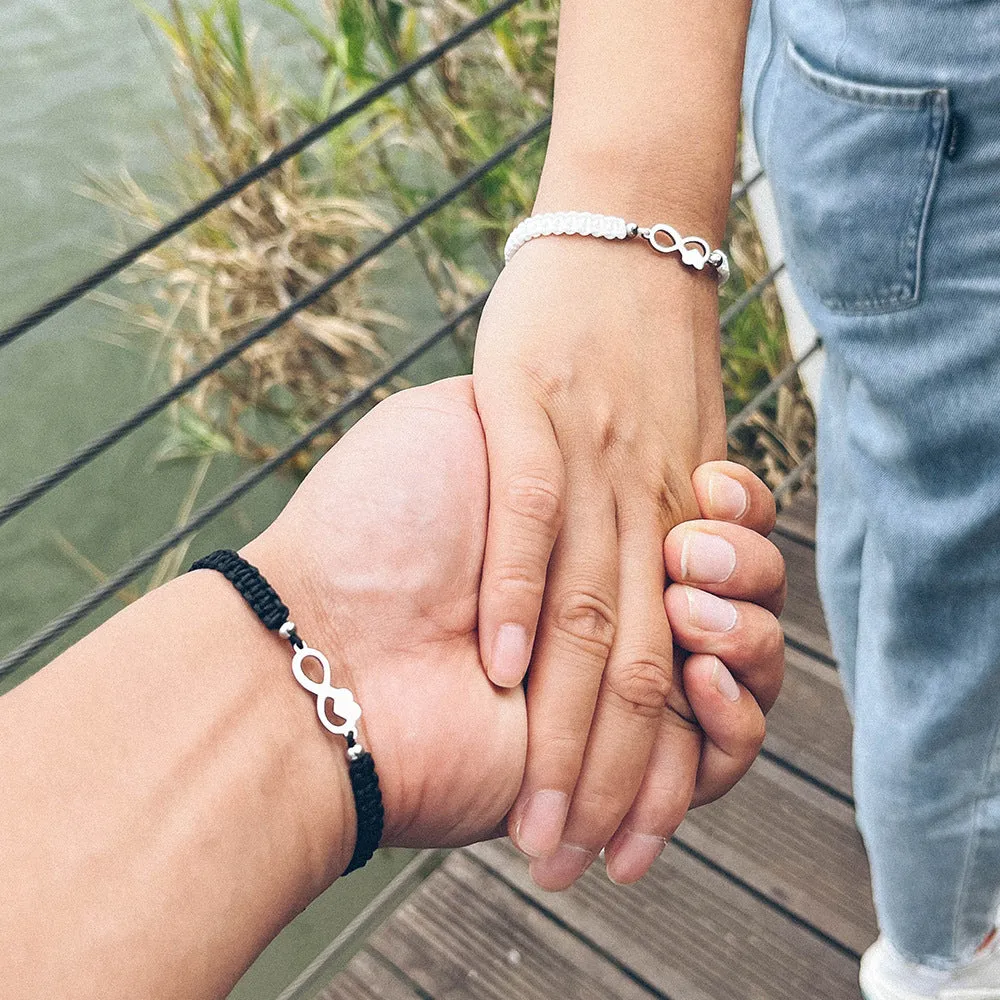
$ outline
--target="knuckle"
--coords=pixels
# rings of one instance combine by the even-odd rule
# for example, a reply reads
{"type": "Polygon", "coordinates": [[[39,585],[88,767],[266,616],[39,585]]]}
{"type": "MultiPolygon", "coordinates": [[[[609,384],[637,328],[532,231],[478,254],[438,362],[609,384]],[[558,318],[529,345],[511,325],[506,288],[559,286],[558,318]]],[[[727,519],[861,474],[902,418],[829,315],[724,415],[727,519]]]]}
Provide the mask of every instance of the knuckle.
{"type": "Polygon", "coordinates": [[[698,516],[697,505],[688,479],[682,483],[680,478],[672,476],[662,476],[652,486],[653,499],[665,524],[674,525],[698,516]]]}
{"type": "Polygon", "coordinates": [[[781,583],[775,594],[773,612],[777,617],[783,613],[787,598],[787,581],[783,572],[781,583]]]}
{"type": "Polygon", "coordinates": [[[540,524],[547,528],[557,525],[561,519],[563,510],[563,485],[556,477],[526,474],[511,477],[504,492],[504,500],[510,512],[523,519],[540,524]]]}
{"type": "Polygon", "coordinates": [[[761,646],[761,654],[766,662],[783,662],[784,644],[784,631],[779,621],[773,615],[769,615],[769,621],[763,630],[761,646]]]}
{"type": "Polygon", "coordinates": [[[598,453],[603,459],[615,455],[624,459],[637,453],[643,427],[637,418],[627,413],[623,413],[608,400],[603,400],[591,405],[590,410],[598,453]]]}
{"type": "Polygon", "coordinates": [[[596,588],[578,590],[562,600],[553,621],[553,628],[576,644],[584,644],[597,650],[606,658],[612,647],[616,631],[616,617],[610,601],[602,597],[596,588]]]}
{"type": "Polygon", "coordinates": [[[579,826],[587,830],[592,843],[598,843],[603,846],[620,822],[628,807],[630,799],[629,790],[622,786],[614,787],[607,785],[582,784],[573,794],[573,811],[580,819],[579,826]]]}
{"type": "Polygon", "coordinates": [[[537,608],[541,603],[544,591],[544,572],[534,572],[527,566],[522,564],[504,563],[497,567],[491,575],[489,593],[492,601],[504,603],[513,600],[532,604],[537,608]]]}
{"type": "Polygon", "coordinates": [[[767,539],[758,539],[757,543],[761,548],[761,559],[764,570],[775,591],[779,590],[784,585],[786,573],[786,564],[780,549],[771,541],[767,539]]]}
{"type": "Polygon", "coordinates": [[[779,554],[777,557],[777,564],[775,572],[776,580],[775,585],[772,590],[772,602],[775,614],[779,615],[783,609],[787,594],[787,580],[785,564],[783,559],[779,554]]]}
{"type": "Polygon", "coordinates": [[[567,369],[538,364],[528,364],[523,366],[522,373],[534,388],[537,394],[547,401],[556,401],[566,397],[569,393],[574,380],[571,371],[567,369]]]}
{"type": "Polygon", "coordinates": [[[656,654],[647,654],[641,657],[633,659],[609,672],[607,680],[609,690],[632,714],[647,718],[658,718],[662,713],[673,688],[671,664],[663,657],[656,654]]]}
{"type": "Polygon", "coordinates": [[[776,524],[777,511],[776,502],[773,495],[770,490],[765,487],[761,492],[762,496],[760,501],[761,507],[762,534],[767,535],[773,530],[776,524]]]}
{"type": "Polygon", "coordinates": [[[570,793],[579,773],[585,745],[586,733],[561,730],[556,731],[550,730],[542,733],[533,732],[531,736],[533,755],[539,759],[552,774],[561,774],[568,780],[561,782],[549,777],[544,787],[558,788],[568,784],[570,793]]]}
{"type": "Polygon", "coordinates": [[[754,712],[753,721],[748,727],[746,739],[747,748],[752,758],[756,758],[762,748],[765,741],[766,733],[766,721],[762,712],[754,712]]]}

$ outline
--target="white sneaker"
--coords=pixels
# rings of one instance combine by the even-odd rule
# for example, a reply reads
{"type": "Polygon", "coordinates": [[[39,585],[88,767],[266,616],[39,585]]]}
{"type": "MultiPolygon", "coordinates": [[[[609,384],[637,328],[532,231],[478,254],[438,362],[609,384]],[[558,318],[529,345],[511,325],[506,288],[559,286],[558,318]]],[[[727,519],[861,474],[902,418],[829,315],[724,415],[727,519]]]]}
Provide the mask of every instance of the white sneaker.
{"type": "Polygon", "coordinates": [[[908,962],[900,956],[884,937],[880,937],[862,956],[860,971],[860,986],[864,1000],[1000,1000],[1000,935],[994,935],[969,963],[951,970],[943,971],[908,962]]]}

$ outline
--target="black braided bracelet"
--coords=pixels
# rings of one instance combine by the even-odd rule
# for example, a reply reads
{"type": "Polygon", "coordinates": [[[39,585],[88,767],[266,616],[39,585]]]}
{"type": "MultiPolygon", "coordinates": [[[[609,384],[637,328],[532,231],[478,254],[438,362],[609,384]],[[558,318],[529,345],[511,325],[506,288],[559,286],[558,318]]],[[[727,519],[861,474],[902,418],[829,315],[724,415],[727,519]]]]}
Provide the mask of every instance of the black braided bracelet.
{"type": "Polygon", "coordinates": [[[379,846],[384,826],[384,810],[373,758],[358,741],[358,723],[362,711],[349,689],[332,687],[329,663],[324,654],[306,645],[297,633],[286,606],[260,572],[235,552],[228,550],[218,550],[194,563],[190,570],[211,569],[222,573],[244,598],[265,627],[288,639],[294,651],[292,669],[298,683],[316,696],[316,709],[319,720],[330,732],[346,737],[349,775],[357,812],[357,837],[352,859],[343,874],[347,874],[365,865],[379,846]],[[323,678],[321,682],[314,681],[302,670],[305,659],[314,659],[322,666],[323,678]],[[344,722],[331,721],[326,708],[327,702],[332,703],[333,714],[344,722]]]}

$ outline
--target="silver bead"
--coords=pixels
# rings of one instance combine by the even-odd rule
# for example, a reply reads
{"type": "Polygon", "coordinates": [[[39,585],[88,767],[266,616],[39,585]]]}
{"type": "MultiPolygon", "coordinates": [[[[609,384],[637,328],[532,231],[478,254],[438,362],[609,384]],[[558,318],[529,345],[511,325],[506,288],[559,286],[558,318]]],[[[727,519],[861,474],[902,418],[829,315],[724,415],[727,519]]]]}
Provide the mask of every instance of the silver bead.
{"type": "Polygon", "coordinates": [[[355,742],[352,746],[348,747],[346,752],[347,756],[351,761],[356,760],[366,752],[363,747],[359,742],[355,742]]]}
{"type": "Polygon", "coordinates": [[[296,632],[296,626],[294,622],[289,620],[280,626],[279,631],[279,635],[286,639],[290,639],[292,634],[296,632]]]}
{"type": "Polygon", "coordinates": [[[723,285],[730,279],[730,266],[728,258],[725,252],[720,249],[716,249],[708,256],[708,261],[716,268],[719,284],[723,285]]]}

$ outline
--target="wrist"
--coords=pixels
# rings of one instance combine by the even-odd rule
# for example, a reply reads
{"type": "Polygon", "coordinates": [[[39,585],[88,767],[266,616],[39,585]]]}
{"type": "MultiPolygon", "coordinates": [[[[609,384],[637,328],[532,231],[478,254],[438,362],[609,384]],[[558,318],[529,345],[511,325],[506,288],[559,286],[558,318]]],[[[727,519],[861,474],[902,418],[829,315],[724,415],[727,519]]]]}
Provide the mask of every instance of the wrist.
{"type": "MultiPolygon", "coordinates": [[[[386,667],[386,659],[375,651],[366,630],[354,625],[359,598],[330,566],[312,565],[312,554],[284,542],[280,531],[271,527],[239,553],[261,571],[288,608],[288,615],[303,643],[327,657],[332,686],[350,690],[362,711],[358,724],[358,741],[374,760],[384,813],[383,845],[393,844],[406,827],[409,814],[398,754],[381,739],[386,719],[385,686],[375,682],[374,664],[386,667]]],[[[323,887],[344,871],[353,854],[357,830],[357,814],[348,772],[346,739],[328,731],[318,719],[316,698],[292,677],[291,664],[293,652],[286,640],[275,633],[268,633],[284,666],[286,695],[312,780],[298,784],[301,825],[314,845],[314,866],[323,887]],[[346,800],[346,808],[324,808],[317,798],[333,780],[339,794],[329,796],[329,807],[346,800]]],[[[319,680],[318,664],[307,658],[303,669],[315,680],[319,680]]],[[[331,722],[338,722],[330,703],[324,707],[331,722]]]]}
{"type": "MultiPolygon", "coordinates": [[[[506,266],[498,284],[503,290],[510,286],[516,310],[536,316],[527,333],[543,330],[551,349],[567,348],[583,339],[596,340],[602,352],[623,359],[621,345],[653,338],[661,351],[705,349],[714,356],[719,352],[718,331],[719,288],[715,270],[711,266],[699,271],[682,263],[678,255],[656,252],[645,239],[612,240],[574,234],[544,236],[525,242],[506,266]],[[566,301],[586,303],[586,314],[605,317],[597,326],[590,320],[568,323],[564,314],[566,301]]],[[[505,332],[504,342],[519,339],[505,332]]]]}
{"type": "Polygon", "coordinates": [[[733,170],[711,172],[707,167],[666,148],[630,141],[609,144],[607,138],[596,141],[574,137],[563,142],[555,138],[550,142],[533,208],[533,214],[552,211],[577,210],[622,216],[643,226],[666,222],[688,235],[699,235],[714,246],[720,245],[725,232],[733,170]]]}
{"type": "MultiPolygon", "coordinates": [[[[225,626],[213,628],[214,641],[226,649],[233,663],[244,665],[266,715],[261,717],[255,705],[248,708],[256,717],[257,738],[267,761],[260,778],[268,783],[269,817],[275,824],[268,837],[281,844],[294,877],[297,906],[306,905],[344,871],[351,859],[356,835],[356,817],[342,740],[331,737],[318,723],[314,703],[296,682],[291,671],[292,654],[288,641],[266,629],[234,587],[219,572],[197,572],[178,581],[188,587],[193,610],[208,607],[225,619],[225,626]]],[[[283,598],[275,561],[257,548],[247,556],[273,584],[283,598]]]]}

